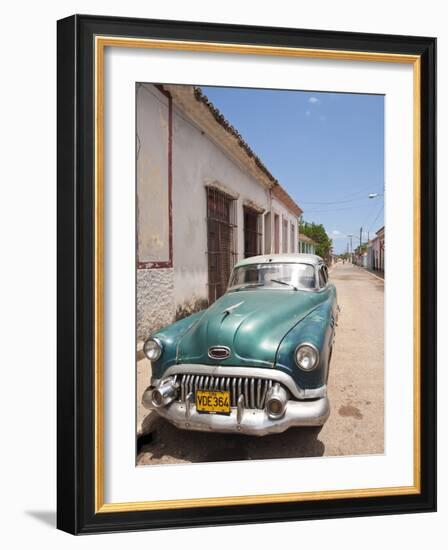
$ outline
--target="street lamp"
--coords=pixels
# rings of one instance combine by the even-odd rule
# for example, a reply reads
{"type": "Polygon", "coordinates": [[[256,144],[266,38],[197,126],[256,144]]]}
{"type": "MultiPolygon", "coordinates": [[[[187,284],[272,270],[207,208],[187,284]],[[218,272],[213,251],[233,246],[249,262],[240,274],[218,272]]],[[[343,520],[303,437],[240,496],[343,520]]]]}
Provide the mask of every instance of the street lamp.
{"type": "Polygon", "coordinates": [[[383,194],[377,193],[369,193],[368,196],[369,199],[373,199],[378,197],[380,196],[384,196],[383,194]]]}

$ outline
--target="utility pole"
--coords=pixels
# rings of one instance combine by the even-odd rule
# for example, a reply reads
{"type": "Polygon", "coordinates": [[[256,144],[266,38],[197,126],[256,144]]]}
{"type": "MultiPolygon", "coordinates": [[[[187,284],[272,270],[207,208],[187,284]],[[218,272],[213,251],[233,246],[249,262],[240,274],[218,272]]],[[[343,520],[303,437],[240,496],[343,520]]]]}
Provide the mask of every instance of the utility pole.
{"type": "Polygon", "coordinates": [[[362,225],[360,228],[360,232],[359,241],[360,239],[358,258],[358,265],[361,266],[362,264],[362,244],[362,225]]]}

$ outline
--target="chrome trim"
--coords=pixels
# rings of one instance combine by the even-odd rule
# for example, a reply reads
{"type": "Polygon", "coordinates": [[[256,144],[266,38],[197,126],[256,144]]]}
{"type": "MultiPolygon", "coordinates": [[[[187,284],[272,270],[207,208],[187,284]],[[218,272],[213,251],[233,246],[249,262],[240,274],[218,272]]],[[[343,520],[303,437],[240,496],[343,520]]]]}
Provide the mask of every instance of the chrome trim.
{"type": "Polygon", "coordinates": [[[294,351],[294,361],[297,367],[303,371],[304,372],[310,372],[316,368],[318,366],[320,358],[320,353],[318,348],[313,344],[309,342],[303,342],[297,346],[294,351]],[[297,363],[296,356],[297,350],[305,346],[306,346],[310,347],[316,351],[317,355],[317,359],[315,365],[310,369],[304,369],[297,363]]]}
{"type": "Polygon", "coordinates": [[[244,409],[242,401],[237,408],[232,406],[230,415],[209,414],[197,413],[195,405],[190,405],[188,411],[188,419],[185,403],[174,401],[168,407],[157,408],[157,413],[179,428],[199,431],[233,433],[237,433],[260,436],[276,433],[280,433],[292,427],[320,426],[324,424],[330,413],[329,401],[327,397],[317,400],[300,402],[292,400],[287,401],[285,413],[282,418],[275,420],[269,418],[265,410],[250,410],[244,409]]]}
{"type": "Polygon", "coordinates": [[[244,398],[243,394],[241,394],[238,399],[237,406],[237,414],[236,421],[237,419],[237,424],[240,425],[243,417],[244,411],[244,398]]]}
{"type": "MultiPolygon", "coordinates": [[[[292,377],[285,372],[269,368],[232,366],[189,364],[181,364],[179,365],[173,365],[165,371],[163,378],[177,374],[198,375],[204,375],[206,380],[204,386],[208,387],[208,381],[212,376],[237,377],[241,377],[234,384],[238,385],[237,394],[241,394],[241,378],[262,378],[279,382],[289,390],[292,396],[298,399],[315,399],[327,396],[327,386],[323,385],[317,388],[307,389],[303,389],[296,385],[292,377]]],[[[185,400],[185,395],[181,395],[181,399],[185,400]]],[[[233,395],[237,392],[233,391],[233,395]]]]}
{"type": "Polygon", "coordinates": [[[216,360],[220,360],[227,359],[230,355],[230,348],[226,346],[216,345],[212,346],[208,349],[208,357],[211,359],[216,360]],[[214,350],[220,350],[225,352],[225,355],[217,357],[212,354],[214,350]]]}
{"type": "Polygon", "coordinates": [[[147,387],[142,396],[142,400],[141,402],[142,404],[145,408],[150,410],[154,408],[152,402],[152,387],[150,386],[148,387],[147,387]]]}
{"type": "Polygon", "coordinates": [[[192,392],[191,392],[186,396],[185,403],[186,410],[185,415],[185,417],[187,421],[190,419],[191,413],[192,404],[194,404],[194,396],[192,392]]]}
{"type": "Polygon", "coordinates": [[[323,385],[317,388],[307,389],[303,390],[304,392],[304,399],[315,399],[322,398],[327,396],[327,385],[323,385]]]}

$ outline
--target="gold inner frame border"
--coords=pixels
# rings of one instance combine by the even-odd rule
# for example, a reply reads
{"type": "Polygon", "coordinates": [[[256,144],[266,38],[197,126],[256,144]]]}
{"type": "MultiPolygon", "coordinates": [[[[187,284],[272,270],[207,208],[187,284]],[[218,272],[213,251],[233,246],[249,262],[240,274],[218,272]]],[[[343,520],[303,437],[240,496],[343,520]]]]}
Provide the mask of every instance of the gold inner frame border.
{"type": "Polygon", "coordinates": [[[95,419],[94,434],[95,464],[94,468],[95,486],[94,508],[96,513],[104,513],[252,504],[308,501],[421,494],[421,429],[420,418],[421,396],[420,374],[421,364],[420,319],[421,312],[420,299],[421,246],[420,237],[421,167],[421,58],[417,55],[393,54],[389,53],[297,48],[223,43],[96,36],[94,43],[95,69],[95,121],[95,172],[94,176],[95,198],[95,247],[95,272],[94,283],[95,305],[94,372],[95,419]],[[104,328],[103,324],[104,292],[104,53],[106,47],[158,49],[198,52],[243,54],[373,62],[404,63],[413,65],[413,230],[414,250],[413,281],[413,334],[414,338],[413,363],[413,425],[413,456],[414,460],[413,485],[407,486],[253,495],[114,503],[104,503],[104,328]]]}

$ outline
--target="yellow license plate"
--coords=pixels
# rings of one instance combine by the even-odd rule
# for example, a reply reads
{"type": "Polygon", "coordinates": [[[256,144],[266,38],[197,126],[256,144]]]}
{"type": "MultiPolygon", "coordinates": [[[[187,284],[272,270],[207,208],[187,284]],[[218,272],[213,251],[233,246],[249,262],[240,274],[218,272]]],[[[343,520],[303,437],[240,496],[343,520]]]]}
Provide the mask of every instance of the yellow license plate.
{"type": "Polygon", "coordinates": [[[196,408],[198,412],[205,413],[209,413],[230,414],[230,391],[220,391],[198,390],[196,392],[196,408]]]}

